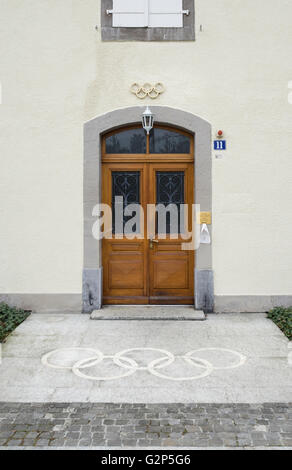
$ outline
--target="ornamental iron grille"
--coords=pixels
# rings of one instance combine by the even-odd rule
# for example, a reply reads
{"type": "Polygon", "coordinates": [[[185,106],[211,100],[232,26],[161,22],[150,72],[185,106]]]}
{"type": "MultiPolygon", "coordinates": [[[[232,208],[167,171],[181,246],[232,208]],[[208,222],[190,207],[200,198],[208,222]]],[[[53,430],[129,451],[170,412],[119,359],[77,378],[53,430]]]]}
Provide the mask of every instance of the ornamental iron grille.
{"type": "MultiPolygon", "coordinates": [[[[131,204],[140,204],[140,172],[138,171],[134,172],[120,171],[118,172],[112,172],[112,224],[113,234],[120,233],[126,233],[125,228],[127,222],[133,218],[133,215],[125,215],[125,208],[131,204]],[[120,218],[116,216],[116,198],[123,198],[123,205],[120,212],[122,215],[120,218]]],[[[136,232],[141,231],[139,226],[134,226],[132,230],[136,232]]]]}
{"type": "Polygon", "coordinates": [[[161,204],[165,206],[173,205],[177,212],[176,220],[171,218],[171,213],[168,211],[166,215],[166,233],[164,227],[160,227],[160,221],[156,218],[156,227],[157,233],[164,233],[168,234],[183,233],[183,214],[180,213],[180,205],[184,203],[185,199],[184,194],[184,171],[174,172],[162,172],[158,171],[156,174],[156,192],[157,204],[161,204]]]}

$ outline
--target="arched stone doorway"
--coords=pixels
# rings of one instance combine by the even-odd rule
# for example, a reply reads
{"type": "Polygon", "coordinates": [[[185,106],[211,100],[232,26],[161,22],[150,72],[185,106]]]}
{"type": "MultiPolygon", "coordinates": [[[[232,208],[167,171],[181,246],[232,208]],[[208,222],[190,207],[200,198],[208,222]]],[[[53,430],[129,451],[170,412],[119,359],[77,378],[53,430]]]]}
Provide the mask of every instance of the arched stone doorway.
{"type": "MultiPolygon", "coordinates": [[[[83,280],[83,312],[90,312],[102,307],[102,243],[97,241],[92,234],[92,227],[95,219],[92,215],[93,206],[101,202],[102,181],[101,172],[101,146],[102,136],[109,131],[128,125],[140,123],[144,107],[139,106],[116,110],[93,119],[85,124],[84,129],[84,257],[83,280]]],[[[194,179],[195,183],[195,203],[201,205],[201,211],[212,211],[212,171],[211,148],[211,125],[203,119],[188,112],[168,107],[152,106],[151,108],[154,114],[156,123],[172,126],[186,131],[194,135],[195,171],[194,179]]],[[[194,254],[195,258],[195,292],[194,305],[196,309],[202,309],[212,312],[214,299],[213,288],[212,254],[211,245],[202,245],[194,254]]]]}

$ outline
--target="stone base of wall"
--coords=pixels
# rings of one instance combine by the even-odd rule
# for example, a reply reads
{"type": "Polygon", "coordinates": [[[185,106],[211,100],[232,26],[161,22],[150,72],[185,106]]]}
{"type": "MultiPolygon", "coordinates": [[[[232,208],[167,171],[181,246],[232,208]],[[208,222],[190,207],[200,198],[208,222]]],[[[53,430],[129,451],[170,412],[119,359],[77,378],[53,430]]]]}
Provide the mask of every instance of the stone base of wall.
{"type": "Polygon", "coordinates": [[[214,311],[214,276],[212,270],[201,270],[195,269],[195,308],[198,310],[202,310],[206,313],[210,313],[214,311]]]}
{"type": "Polygon", "coordinates": [[[292,306],[292,295],[270,296],[250,296],[246,295],[240,296],[228,296],[223,295],[219,296],[215,296],[214,303],[214,311],[217,313],[245,313],[266,312],[270,310],[275,307],[281,306],[286,307],[292,306]]]}
{"type": "MultiPolygon", "coordinates": [[[[73,313],[88,313],[101,307],[101,298],[98,291],[94,293],[93,300],[93,305],[88,304],[82,300],[82,294],[0,294],[0,302],[4,302],[11,306],[13,306],[38,313],[62,312],[73,313]]],[[[214,313],[247,313],[266,312],[275,307],[280,306],[287,307],[292,306],[292,295],[272,296],[214,296],[214,313]]],[[[98,273],[99,279],[102,278],[98,273]]],[[[203,285],[210,285],[208,283],[203,285]]]]}
{"type": "Polygon", "coordinates": [[[4,302],[11,306],[17,307],[23,309],[32,311],[36,313],[64,312],[81,313],[82,309],[82,293],[78,294],[0,294],[0,302],[4,302]]]}
{"type": "Polygon", "coordinates": [[[103,281],[103,268],[96,269],[83,269],[83,288],[82,301],[83,305],[82,309],[84,313],[91,313],[102,308],[102,303],[103,281]]]}

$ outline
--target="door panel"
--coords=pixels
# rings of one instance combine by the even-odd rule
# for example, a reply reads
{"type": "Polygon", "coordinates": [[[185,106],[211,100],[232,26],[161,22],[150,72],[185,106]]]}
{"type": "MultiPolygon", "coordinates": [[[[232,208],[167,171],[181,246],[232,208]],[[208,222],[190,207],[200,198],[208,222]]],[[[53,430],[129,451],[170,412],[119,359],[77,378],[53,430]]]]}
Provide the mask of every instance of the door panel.
{"type": "MultiPolygon", "coordinates": [[[[159,303],[166,304],[194,304],[194,251],[182,251],[182,243],[187,242],[182,237],[181,232],[183,232],[183,220],[178,216],[179,224],[172,225],[170,218],[166,219],[165,239],[161,239],[162,232],[156,218],[155,225],[155,242],[152,248],[149,248],[149,272],[150,276],[149,283],[150,303],[155,304],[159,303]],[[176,236],[176,240],[171,239],[171,236],[176,236]]],[[[178,205],[178,214],[180,204],[189,204],[189,218],[187,228],[191,229],[191,205],[194,199],[193,184],[193,164],[163,163],[165,164],[150,164],[150,189],[149,202],[152,204],[162,204],[166,206],[170,204],[178,205]]]]}
{"type": "Polygon", "coordinates": [[[143,273],[143,260],[133,259],[128,255],[126,259],[122,256],[119,256],[118,259],[109,259],[109,285],[110,289],[143,289],[144,284],[143,273]]]}
{"type": "Polygon", "coordinates": [[[161,260],[153,260],[153,289],[171,289],[171,285],[176,289],[188,289],[188,278],[187,261],[186,259],[182,260],[176,259],[172,260],[159,259],[161,260]]]}
{"type": "MultiPolygon", "coordinates": [[[[121,238],[120,231],[120,225],[124,230],[130,217],[125,216],[119,223],[115,223],[115,213],[113,209],[113,239],[103,239],[104,299],[104,304],[112,304],[149,303],[147,287],[147,246],[144,237],[143,220],[139,225],[141,239],[130,240],[126,238],[121,238]]],[[[103,164],[103,202],[114,207],[114,196],[123,196],[125,204],[139,203],[144,207],[146,203],[147,194],[145,194],[146,188],[146,175],[147,167],[143,164],[137,164],[133,163],[121,164],[103,164]]]]}

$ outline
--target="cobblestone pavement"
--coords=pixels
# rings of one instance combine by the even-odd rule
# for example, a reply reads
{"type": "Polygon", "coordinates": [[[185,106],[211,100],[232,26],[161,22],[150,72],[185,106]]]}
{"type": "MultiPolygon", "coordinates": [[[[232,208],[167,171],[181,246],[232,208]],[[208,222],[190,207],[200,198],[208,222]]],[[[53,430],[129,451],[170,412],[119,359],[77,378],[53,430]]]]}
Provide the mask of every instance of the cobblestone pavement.
{"type": "Polygon", "coordinates": [[[0,403],[0,447],[7,447],[80,447],[188,447],[287,447],[292,446],[292,404],[265,404],[261,405],[235,404],[136,404],[50,403],[46,404],[0,403]]]}

